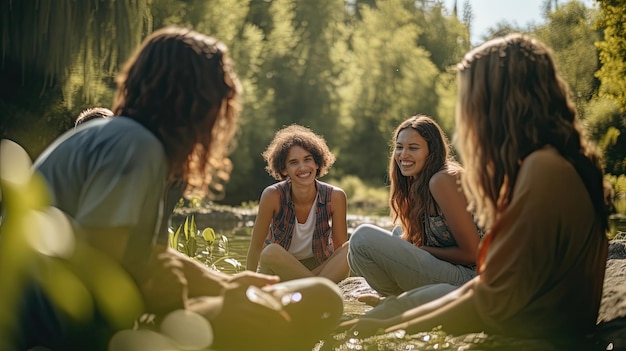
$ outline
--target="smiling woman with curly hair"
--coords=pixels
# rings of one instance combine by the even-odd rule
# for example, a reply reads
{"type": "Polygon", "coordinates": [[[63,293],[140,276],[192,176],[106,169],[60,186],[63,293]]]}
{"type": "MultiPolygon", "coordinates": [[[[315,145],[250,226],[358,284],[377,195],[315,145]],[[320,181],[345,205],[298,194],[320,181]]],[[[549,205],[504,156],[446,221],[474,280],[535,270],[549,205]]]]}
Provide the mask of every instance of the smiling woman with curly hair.
{"type": "Polygon", "coordinates": [[[254,226],[247,257],[247,269],[280,276],[284,280],[315,276],[328,278],[336,283],[347,277],[349,273],[346,257],[347,249],[344,245],[347,239],[347,201],[345,192],[341,188],[319,181],[318,178],[327,174],[335,159],[322,136],[316,134],[308,128],[298,125],[290,125],[278,131],[262,155],[267,162],[266,171],[279,182],[265,188],[260,198],[258,214],[254,226]]]}

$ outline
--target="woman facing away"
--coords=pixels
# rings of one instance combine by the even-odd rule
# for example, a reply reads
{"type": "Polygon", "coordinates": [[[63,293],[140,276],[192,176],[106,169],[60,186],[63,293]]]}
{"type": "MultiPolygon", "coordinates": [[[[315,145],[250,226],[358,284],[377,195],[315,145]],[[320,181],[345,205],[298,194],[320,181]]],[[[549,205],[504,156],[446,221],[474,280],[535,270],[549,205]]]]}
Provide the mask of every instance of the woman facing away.
{"type": "Polygon", "coordinates": [[[279,182],[265,188],[260,197],[258,213],[254,226],[247,257],[247,269],[277,275],[283,280],[315,276],[326,277],[337,283],[350,275],[346,259],[347,249],[343,246],[347,239],[347,201],[345,193],[341,188],[319,181],[318,178],[327,174],[335,159],[323,138],[307,128],[299,125],[292,125],[279,130],[262,155],[267,162],[266,171],[279,182]]]}
{"type": "MultiPolygon", "coordinates": [[[[428,291],[421,295],[423,303],[443,295],[475,277],[475,260],[480,236],[471,214],[467,210],[468,204],[460,187],[461,166],[451,156],[449,144],[443,131],[433,119],[423,115],[418,115],[409,118],[401,123],[394,132],[389,168],[390,188],[389,202],[393,219],[401,224],[393,233],[372,225],[360,225],[350,238],[348,259],[351,270],[356,274],[364,277],[371,287],[384,296],[397,295],[416,288],[425,287],[428,291]],[[433,289],[428,285],[446,283],[433,289]],[[397,236],[398,228],[403,233],[397,236]]],[[[383,303],[368,313],[373,316],[390,316],[409,307],[400,305],[405,299],[385,298],[383,303]]],[[[365,295],[358,299],[372,305],[378,305],[377,296],[365,295]]]]}
{"type": "MultiPolygon", "coordinates": [[[[142,296],[146,311],[160,318],[174,310],[185,308],[201,315],[210,321],[215,339],[212,348],[240,350],[266,345],[273,349],[311,349],[312,345],[336,326],[342,311],[342,301],[336,286],[329,279],[312,278],[280,283],[278,277],[249,272],[230,275],[212,270],[162,244],[163,203],[169,184],[175,184],[189,196],[205,196],[219,171],[229,171],[226,149],[237,125],[241,87],[224,44],[216,39],[186,28],[165,27],[150,34],[126,64],[116,80],[118,86],[112,110],[117,117],[91,121],[64,134],[43,152],[32,167],[44,178],[50,192],[53,205],[72,218],[77,237],[85,239],[91,246],[121,265],[135,282],[142,296]],[[285,337],[276,338],[273,332],[277,329],[285,331],[285,337]],[[297,299],[282,299],[297,294],[297,299]]],[[[45,348],[53,350],[105,350],[109,330],[103,335],[103,321],[93,320],[77,322],[52,303],[45,290],[35,282],[24,293],[15,349],[45,348]]],[[[90,275],[93,269],[87,263],[84,270],[90,275]]]]}
{"type": "Polygon", "coordinates": [[[521,34],[513,34],[491,40],[469,52],[458,66],[459,89],[456,119],[459,150],[466,167],[465,189],[469,192],[482,222],[491,228],[480,244],[478,259],[479,275],[460,288],[438,299],[389,318],[353,320],[343,323],[344,329],[351,326],[361,336],[373,333],[380,328],[387,332],[403,329],[410,333],[429,330],[440,325],[448,332],[454,334],[482,332],[525,338],[540,338],[576,341],[595,326],[601,299],[607,254],[607,240],[606,236],[608,212],[599,153],[583,132],[565,82],[558,73],[550,49],[540,41],[521,34]]]}

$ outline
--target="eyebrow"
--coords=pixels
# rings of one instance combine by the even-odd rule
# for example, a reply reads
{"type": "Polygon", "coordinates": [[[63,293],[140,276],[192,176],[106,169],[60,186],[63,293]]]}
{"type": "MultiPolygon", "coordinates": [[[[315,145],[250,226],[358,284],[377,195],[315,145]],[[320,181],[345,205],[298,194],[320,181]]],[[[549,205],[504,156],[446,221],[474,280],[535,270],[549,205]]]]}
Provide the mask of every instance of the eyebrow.
{"type": "MultiPolygon", "coordinates": [[[[306,155],[302,158],[305,159],[309,157],[313,158],[313,154],[311,153],[310,153],[306,155]]],[[[297,161],[297,158],[290,158],[292,159],[287,159],[287,162],[297,161]]]]}

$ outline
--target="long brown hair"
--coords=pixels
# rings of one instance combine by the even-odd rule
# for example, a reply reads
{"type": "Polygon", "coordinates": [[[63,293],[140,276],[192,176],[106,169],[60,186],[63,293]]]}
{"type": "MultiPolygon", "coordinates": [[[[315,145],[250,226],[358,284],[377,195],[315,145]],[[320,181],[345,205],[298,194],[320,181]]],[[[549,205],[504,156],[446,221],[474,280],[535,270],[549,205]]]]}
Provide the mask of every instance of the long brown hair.
{"type": "Polygon", "coordinates": [[[187,182],[186,197],[202,197],[209,194],[209,185],[218,178],[228,178],[231,167],[230,161],[227,157],[228,145],[234,133],[239,111],[238,97],[241,90],[225,45],[216,39],[189,29],[177,27],[167,27],[154,32],[145,39],[139,49],[128,61],[116,80],[118,86],[112,111],[117,115],[132,118],[148,128],[163,144],[169,163],[169,180],[187,182]]]}
{"type": "Polygon", "coordinates": [[[423,223],[425,216],[429,215],[430,209],[437,207],[430,192],[429,185],[430,178],[436,173],[443,169],[447,168],[456,173],[461,171],[461,167],[453,160],[448,140],[444,132],[434,120],[424,115],[417,115],[407,119],[394,130],[389,167],[390,189],[389,203],[394,223],[399,219],[403,230],[402,238],[416,245],[420,245],[424,242],[423,233],[423,223]],[[407,177],[402,174],[394,158],[395,146],[399,133],[408,128],[414,128],[427,143],[429,152],[422,170],[416,176],[407,177]]]}
{"type": "Polygon", "coordinates": [[[459,144],[459,149],[466,171],[465,184],[478,214],[480,224],[490,228],[497,218],[498,211],[510,202],[522,160],[531,153],[549,144],[572,164],[582,179],[592,200],[595,211],[605,230],[607,226],[608,210],[605,201],[601,158],[597,149],[587,138],[580,124],[566,83],[558,73],[549,48],[537,40],[521,34],[512,34],[504,37],[491,40],[467,53],[458,66],[459,93],[457,107],[457,134],[455,138],[459,144]]]}

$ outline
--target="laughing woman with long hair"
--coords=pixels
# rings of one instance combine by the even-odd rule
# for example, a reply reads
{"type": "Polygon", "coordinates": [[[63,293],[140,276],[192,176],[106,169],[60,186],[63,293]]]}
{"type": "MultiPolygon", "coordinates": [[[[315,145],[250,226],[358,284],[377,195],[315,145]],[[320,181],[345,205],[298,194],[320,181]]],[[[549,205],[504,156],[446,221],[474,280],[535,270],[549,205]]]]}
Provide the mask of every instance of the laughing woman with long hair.
{"type": "Polygon", "coordinates": [[[354,273],[362,277],[382,296],[387,296],[379,306],[380,299],[374,295],[362,295],[359,300],[376,306],[368,315],[381,317],[396,313],[407,308],[401,298],[396,300],[395,296],[416,288],[428,290],[420,295],[423,303],[443,295],[470,280],[476,275],[475,266],[476,252],[480,238],[479,231],[467,209],[468,204],[460,187],[460,179],[463,169],[452,157],[448,141],[443,131],[432,118],[422,115],[409,118],[401,123],[394,132],[389,168],[390,186],[390,197],[389,202],[393,219],[400,224],[393,232],[371,225],[362,225],[356,229],[349,241],[349,265],[354,273]],[[434,289],[430,289],[430,284],[441,284],[434,289]]]}

